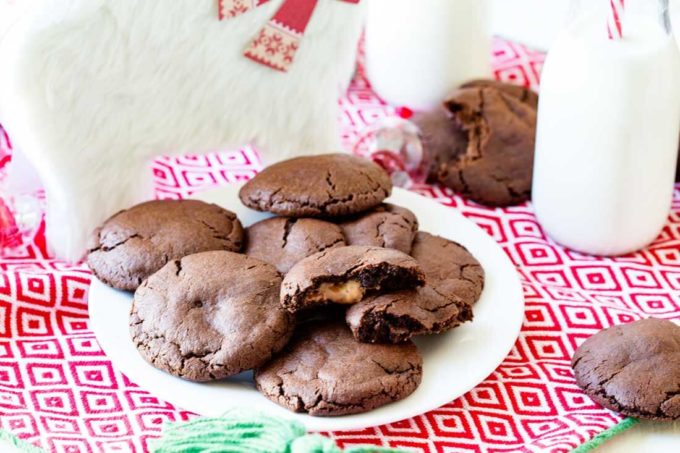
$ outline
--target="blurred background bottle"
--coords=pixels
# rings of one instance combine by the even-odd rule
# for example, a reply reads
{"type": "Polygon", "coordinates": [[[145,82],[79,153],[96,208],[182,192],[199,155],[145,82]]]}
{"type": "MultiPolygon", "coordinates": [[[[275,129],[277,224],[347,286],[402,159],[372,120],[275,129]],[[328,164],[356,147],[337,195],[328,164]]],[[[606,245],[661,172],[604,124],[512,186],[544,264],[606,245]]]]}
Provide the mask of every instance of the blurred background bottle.
{"type": "Polygon", "coordinates": [[[543,70],[539,105],[535,163],[532,195],[537,217],[548,235],[561,244],[578,251],[598,255],[621,255],[643,248],[655,239],[667,221],[672,199],[680,130],[680,54],[672,31],[667,0],[625,0],[625,8],[613,15],[612,5],[623,8],[623,2],[606,0],[573,0],[573,17],[550,50],[543,70]]]}
{"type": "Polygon", "coordinates": [[[367,76],[373,88],[379,96],[389,103],[417,110],[428,110],[440,104],[448,93],[463,83],[472,79],[490,77],[492,73],[490,60],[491,42],[489,27],[488,0],[369,0],[365,43],[367,76]]]}

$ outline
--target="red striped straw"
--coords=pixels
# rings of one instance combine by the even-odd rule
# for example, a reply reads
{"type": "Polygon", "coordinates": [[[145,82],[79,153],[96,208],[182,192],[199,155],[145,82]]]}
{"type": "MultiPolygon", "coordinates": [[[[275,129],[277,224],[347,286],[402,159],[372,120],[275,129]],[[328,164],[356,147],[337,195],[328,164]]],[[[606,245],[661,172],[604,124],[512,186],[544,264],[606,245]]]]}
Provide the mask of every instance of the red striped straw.
{"type": "Polygon", "coordinates": [[[625,0],[609,0],[610,6],[607,21],[608,35],[610,40],[619,40],[623,38],[623,30],[622,21],[625,8],[625,0]]]}

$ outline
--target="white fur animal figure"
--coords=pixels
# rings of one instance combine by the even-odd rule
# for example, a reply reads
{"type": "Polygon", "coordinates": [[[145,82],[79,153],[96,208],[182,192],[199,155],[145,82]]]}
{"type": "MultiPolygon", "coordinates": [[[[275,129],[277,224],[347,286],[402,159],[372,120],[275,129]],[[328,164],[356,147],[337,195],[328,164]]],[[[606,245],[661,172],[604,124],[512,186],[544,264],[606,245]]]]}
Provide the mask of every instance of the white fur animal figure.
{"type": "Polygon", "coordinates": [[[252,143],[261,150],[266,165],[292,155],[327,152],[339,148],[339,135],[337,130],[338,96],[347,87],[354,69],[356,46],[361,30],[364,5],[338,0],[319,0],[289,71],[279,72],[242,56],[245,48],[282,5],[283,0],[272,0],[240,16],[223,21],[218,20],[217,0],[26,0],[32,8],[24,8],[4,31],[0,28],[0,123],[8,132],[16,148],[25,153],[38,172],[47,191],[47,240],[55,256],[75,260],[83,256],[88,235],[109,215],[152,196],[143,183],[151,180],[147,165],[153,155],[183,152],[202,152],[252,143]]]}

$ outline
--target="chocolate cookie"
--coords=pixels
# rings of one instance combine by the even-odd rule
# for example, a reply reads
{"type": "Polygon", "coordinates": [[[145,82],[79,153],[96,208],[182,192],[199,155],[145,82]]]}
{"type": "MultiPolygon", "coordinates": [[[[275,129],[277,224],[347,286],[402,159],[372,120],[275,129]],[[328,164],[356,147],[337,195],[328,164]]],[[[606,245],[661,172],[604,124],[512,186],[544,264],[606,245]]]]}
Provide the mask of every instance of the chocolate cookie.
{"type": "Polygon", "coordinates": [[[247,229],[248,239],[245,254],[275,265],[279,271],[284,274],[296,263],[306,257],[330,248],[346,245],[342,229],[337,225],[317,219],[300,219],[276,217],[264,220],[253,225],[247,229]]]}
{"type": "Polygon", "coordinates": [[[452,295],[460,298],[463,302],[472,305],[480,298],[484,285],[484,270],[480,264],[469,251],[459,244],[444,238],[432,235],[425,232],[419,232],[416,237],[411,254],[418,262],[426,276],[427,283],[432,286],[439,292],[448,297],[452,295]]]}
{"type": "Polygon", "coordinates": [[[255,373],[256,386],[267,398],[295,412],[306,412],[314,416],[335,416],[361,413],[406,398],[419,386],[422,376],[422,359],[412,341],[396,345],[370,345],[356,342],[348,328],[342,322],[307,326],[298,331],[289,345],[273,360],[255,373]]]}
{"type": "Polygon", "coordinates": [[[155,367],[182,378],[195,381],[208,381],[224,378],[262,365],[286,345],[293,331],[293,319],[279,304],[281,277],[274,266],[244,255],[223,251],[212,251],[188,256],[171,262],[147,279],[136,291],[130,317],[130,331],[133,342],[142,356],[155,367]]]}
{"type": "Polygon", "coordinates": [[[300,157],[276,164],[265,169],[243,187],[240,192],[241,201],[248,207],[261,211],[265,211],[288,217],[336,217],[362,212],[377,206],[390,195],[392,188],[390,177],[381,167],[369,160],[348,154],[329,154],[325,155],[300,157]]]}
{"type": "Polygon", "coordinates": [[[445,158],[435,157],[436,164],[430,177],[470,199],[489,206],[504,206],[518,204],[530,198],[535,142],[536,110],[514,97],[492,87],[462,88],[456,92],[444,103],[454,125],[464,135],[463,142],[455,141],[445,158]],[[464,152],[457,151],[464,146],[464,152]]]}
{"type": "Polygon", "coordinates": [[[680,327],[669,321],[651,318],[603,330],[586,340],[576,351],[573,357],[572,364],[577,383],[593,400],[604,407],[631,417],[655,420],[680,420],[680,327]]]}
{"type": "Polygon", "coordinates": [[[349,246],[330,249],[313,255],[297,263],[285,276],[281,289],[281,304],[293,313],[301,310],[331,303],[350,305],[358,302],[368,295],[406,289],[412,289],[423,285],[425,280],[423,273],[415,259],[398,250],[364,246],[349,246]]]}
{"type": "Polygon", "coordinates": [[[367,298],[349,308],[346,314],[346,320],[355,338],[359,341],[369,343],[399,343],[418,335],[435,334],[442,333],[456,327],[465,322],[472,320],[472,307],[453,294],[442,294],[438,292],[430,285],[416,290],[406,290],[367,298]]]}
{"type": "Polygon", "coordinates": [[[244,234],[243,229],[235,214],[218,206],[195,200],[166,200],[145,202],[114,215],[96,230],[88,246],[87,263],[96,277],[108,285],[118,289],[133,291],[150,275],[158,270],[168,262],[195,253],[212,250],[241,251],[244,234]]]}
{"type": "Polygon", "coordinates": [[[382,204],[370,212],[355,218],[347,220],[340,224],[348,245],[357,245],[372,246],[396,249],[408,254],[411,250],[413,240],[418,229],[418,222],[416,216],[408,209],[390,204],[382,204]]]}
{"type": "Polygon", "coordinates": [[[411,118],[418,128],[423,147],[430,160],[428,174],[431,181],[437,182],[439,168],[457,159],[466,152],[468,140],[466,132],[456,124],[451,115],[442,105],[430,111],[417,113],[411,118]]]}
{"type": "Polygon", "coordinates": [[[489,87],[494,88],[504,93],[514,97],[537,111],[539,98],[537,93],[530,89],[522,86],[490,79],[479,79],[468,82],[462,85],[460,88],[470,88],[489,87]]]}

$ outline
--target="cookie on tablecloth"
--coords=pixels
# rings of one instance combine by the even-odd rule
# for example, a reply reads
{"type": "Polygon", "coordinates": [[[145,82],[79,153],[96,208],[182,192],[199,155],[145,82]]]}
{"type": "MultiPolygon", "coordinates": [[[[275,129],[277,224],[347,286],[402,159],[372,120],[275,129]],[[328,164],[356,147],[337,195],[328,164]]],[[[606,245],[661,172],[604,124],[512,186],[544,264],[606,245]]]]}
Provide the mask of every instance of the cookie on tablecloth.
{"type": "Polygon", "coordinates": [[[418,262],[426,276],[427,283],[444,295],[452,295],[456,296],[466,303],[471,305],[477,302],[483,290],[485,277],[484,271],[478,260],[463,246],[453,241],[424,232],[419,232],[416,237],[411,254],[418,262]]]}
{"type": "Polygon", "coordinates": [[[192,255],[172,261],[146,280],[136,291],[130,317],[130,331],[133,342],[142,356],[155,367],[187,380],[204,381],[219,379],[261,366],[286,345],[294,328],[292,316],[279,304],[281,278],[274,266],[244,255],[223,251],[214,251],[192,255]]]}
{"type": "Polygon", "coordinates": [[[432,111],[419,112],[414,115],[412,120],[418,128],[423,147],[430,160],[430,166],[428,170],[428,176],[431,181],[437,181],[440,166],[447,164],[457,159],[466,152],[468,142],[467,133],[455,123],[450,113],[443,105],[435,107],[432,111]]]}
{"type": "Polygon", "coordinates": [[[408,209],[391,204],[385,203],[367,213],[344,221],[340,224],[348,245],[374,246],[399,250],[405,253],[410,253],[413,241],[418,230],[418,222],[414,213],[408,209]]]}
{"type": "Polygon", "coordinates": [[[334,247],[345,246],[345,237],[342,230],[338,225],[318,219],[303,218],[299,219],[277,217],[261,221],[247,228],[247,242],[245,253],[250,256],[272,264],[283,274],[287,273],[294,264],[311,255],[334,247]]]}
{"type": "Polygon", "coordinates": [[[292,313],[331,303],[350,305],[358,302],[368,295],[382,293],[404,289],[413,289],[424,284],[425,278],[423,273],[415,259],[397,250],[365,246],[348,246],[330,249],[313,255],[300,261],[286,274],[281,289],[281,304],[292,313]]]}
{"type": "Polygon", "coordinates": [[[526,87],[491,79],[477,79],[464,84],[459,88],[473,88],[488,87],[496,89],[504,93],[514,97],[537,111],[538,107],[539,95],[534,91],[526,87]]]}
{"type": "Polygon", "coordinates": [[[414,121],[420,128],[424,146],[431,157],[430,179],[451,188],[465,197],[486,205],[503,206],[521,203],[529,199],[531,187],[537,111],[528,103],[507,92],[490,85],[480,85],[457,90],[445,101],[444,106],[431,112],[414,117],[414,121]]]}
{"type": "Polygon", "coordinates": [[[242,188],[239,195],[242,202],[250,208],[289,217],[338,217],[366,211],[378,205],[391,194],[392,186],[391,179],[381,167],[369,160],[348,154],[328,154],[323,155],[299,157],[282,162],[266,168],[242,188]]]}
{"type": "Polygon", "coordinates": [[[96,277],[106,284],[118,289],[133,291],[148,277],[168,262],[195,253],[214,250],[241,251],[245,231],[234,213],[216,205],[194,200],[160,200],[143,203],[118,213],[107,220],[92,236],[88,248],[87,263],[96,277]]]}
{"type": "Polygon", "coordinates": [[[429,285],[415,290],[407,290],[369,297],[349,308],[346,314],[346,321],[354,336],[359,341],[369,343],[399,343],[418,335],[439,334],[452,329],[467,321],[472,321],[472,306],[451,294],[442,294],[429,285]]]}
{"type": "Polygon", "coordinates": [[[255,372],[255,380],[258,390],[274,402],[295,412],[306,412],[314,416],[335,416],[361,413],[406,398],[419,386],[422,378],[422,358],[413,342],[407,342],[396,345],[375,345],[356,342],[348,328],[342,322],[317,325],[305,325],[299,329],[289,345],[269,363],[255,372]]]}
{"type": "Polygon", "coordinates": [[[667,421],[680,419],[680,326],[666,320],[651,318],[627,324],[612,327],[599,332],[585,341],[576,351],[571,361],[577,383],[593,400],[604,407],[631,417],[655,420],[667,421]]]}

